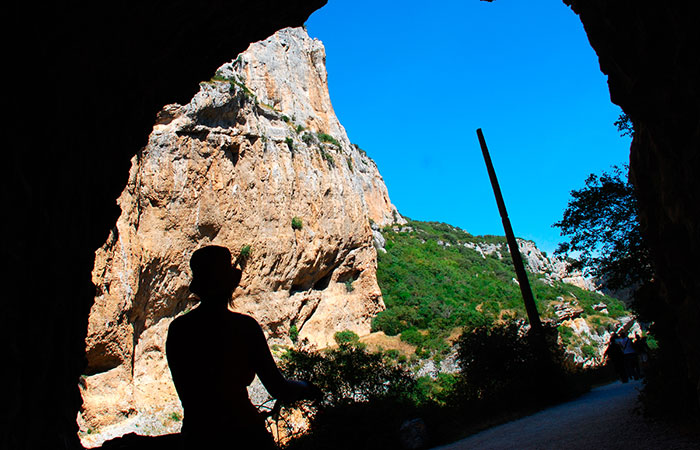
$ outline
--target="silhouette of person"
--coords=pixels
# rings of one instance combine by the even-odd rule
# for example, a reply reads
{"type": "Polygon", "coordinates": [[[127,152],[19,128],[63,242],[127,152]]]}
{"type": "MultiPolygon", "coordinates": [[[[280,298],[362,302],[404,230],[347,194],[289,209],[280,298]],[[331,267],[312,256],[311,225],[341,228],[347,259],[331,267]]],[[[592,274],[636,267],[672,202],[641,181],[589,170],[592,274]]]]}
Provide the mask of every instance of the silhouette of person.
{"type": "Polygon", "coordinates": [[[616,332],[611,335],[608,347],[605,353],[608,359],[609,363],[611,363],[616,373],[622,382],[625,383],[629,380],[625,369],[622,350],[618,344],[619,334],[616,332]]]}
{"type": "Polygon", "coordinates": [[[635,380],[639,379],[639,375],[637,369],[637,355],[632,341],[627,334],[621,334],[616,340],[616,342],[619,346],[622,353],[622,357],[625,373],[625,377],[622,382],[626,382],[629,377],[635,380]]]}
{"type": "Polygon", "coordinates": [[[254,449],[276,448],[273,439],[264,426],[264,419],[250,401],[246,388],[257,374],[265,387],[273,397],[285,401],[316,397],[320,391],[309,382],[285,379],[278,369],[270,352],[262,329],[253,317],[229,311],[228,307],[231,296],[241,279],[241,271],[232,265],[230,252],[226,247],[208,246],[194,252],[190,261],[193,278],[189,289],[200,298],[201,304],[194,310],[175,319],[169,327],[166,348],[166,354],[174,383],[184,409],[182,433],[186,449],[213,449],[217,448],[254,449]]]}
{"type": "Polygon", "coordinates": [[[647,369],[648,355],[650,350],[647,341],[647,337],[641,334],[638,338],[633,341],[633,345],[638,356],[638,369],[640,377],[644,375],[647,369]]]}

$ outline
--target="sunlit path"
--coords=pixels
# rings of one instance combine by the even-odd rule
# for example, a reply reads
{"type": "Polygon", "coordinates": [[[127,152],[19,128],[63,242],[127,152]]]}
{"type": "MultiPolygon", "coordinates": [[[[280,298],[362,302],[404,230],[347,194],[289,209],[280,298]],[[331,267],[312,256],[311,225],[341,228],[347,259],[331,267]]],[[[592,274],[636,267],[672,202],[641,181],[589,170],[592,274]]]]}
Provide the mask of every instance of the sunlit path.
{"type": "Polygon", "coordinates": [[[619,382],[597,388],[576,400],[540,412],[531,416],[483,431],[466,439],[439,448],[443,450],[482,449],[678,449],[700,449],[700,441],[686,436],[681,436],[659,424],[645,421],[641,415],[636,412],[638,390],[642,385],[640,381],[623,384],[619,382]]]}

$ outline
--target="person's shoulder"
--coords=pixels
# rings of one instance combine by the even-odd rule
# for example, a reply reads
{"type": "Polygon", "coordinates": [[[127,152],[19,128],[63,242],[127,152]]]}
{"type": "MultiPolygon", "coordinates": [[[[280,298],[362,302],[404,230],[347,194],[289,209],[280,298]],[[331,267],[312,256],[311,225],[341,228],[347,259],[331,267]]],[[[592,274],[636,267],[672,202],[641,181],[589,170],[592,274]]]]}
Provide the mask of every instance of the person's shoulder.
{"type": "Polygon", "coordinates": [[[240,324],[246,326],[252,326],[259,327],[259,323],[251,316],[246,314],[235,312],[231,312],[231,318],[240,324]]]}
{"type": "Polygon", "coordinates": [[[190,321],[185,318],[185,315],[174,318],[168,327],[167,334],[167,342],[178,342],[183,340],[187,334],[187,330],[188,326],[186,323],[190,321]]]}
{"type": "Polygon", "coordinates": [[[169,332],[171,333],[185,326],[189,320],[186,315],[182,315],[180,316],[175,318],[170,324],[168,328],[169,332]]]}
{"type": "Polygon", "coordinates": [[[200,321],[196,316],[193,311],[175,317],[169,326],[168,329],[169,334],[181,330],[186,329],[193,326],[196,326],[196,322],[200,321]]]}
{"type": "Polygon", "coordinates": [[[236,327],[248,333],[262,333],[262,328],[256,319],[249,315],[235,312],[231,312],[231,316],[230,316],[236,327]]]}

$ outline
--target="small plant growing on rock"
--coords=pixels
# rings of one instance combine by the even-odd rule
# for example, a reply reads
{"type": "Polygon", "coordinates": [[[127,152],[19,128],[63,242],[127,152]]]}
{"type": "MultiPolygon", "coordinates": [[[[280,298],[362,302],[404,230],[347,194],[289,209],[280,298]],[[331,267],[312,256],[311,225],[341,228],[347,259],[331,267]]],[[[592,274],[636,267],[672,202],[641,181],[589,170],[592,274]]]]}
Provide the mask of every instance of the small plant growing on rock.
{"type": "Polygon", "coordinates": [[[332,144],[338,147],[340,147],[340,143],[332,136],[328,134],[324,133],[318,133],[317,136],[320,141],[323,142],[332,144]]]}
{"type": "Polygon", "coordinates": [[[314,141],[314,138],[312,134],[308,132],[306,133],[304,133],[301,138],[304,143],[308,146],[312,145],[314,141]]]}
{"type": "Polygon", "coordinates": [[[230,85],[230,92],[235,92],[236,86],[241,89],[245,96],[255,100],[257,105],[257,98],[253,92],[245,85],[243,77],[239,80],[234,77],[225,77],[222,73],[218,72],[208,81],[211,82],[228,82],[230,85]]]}
{"type": "Polygon", "coordinates": [[[296,343],[298,340],[299,332],[297,326],[294,324],[292,324],[289,331],[289,336],[293,343],[296,343]]]}
{"type": "Polygon", "coordinates": [[[366,151],[359,147],[358,145],[353,143],[352,145],[363,157],[367,157],[367,155],[366,151]]]}
{"type": "Polygon", "coordinates": [[[297,125],[296,129],[296,133],[298,134],[304,131],[304,129],[305,129],[303,125],[297,125]]]}
{"type": "Polygon", "coordinates": [[[335,167],[335,161],[332,155],[324,150],[322,149],[320,149],[321,154],[322,158],[328,162],[330,166],[335,167]]]}
{"type": "Polygon", "coordinates": [[[169,416],[168,415],[169,419],[175,422],[178,422],[182,420],[182,418],[178,412],[172,412],[169,416]]]}
{"type": "Polygon", "coordinates": [[[354,291],[353,282],[354,281],[350,279],[350,280],[345,281],[345,285],[346,291],[347,292],[349,293],[354,291]]]}
{"type": "Polygon", "coordinates": [[[291,152],[295,151],[294,150],[294,143],[291,137],[287,137],[286,139],[285,137],[285,142],[291,152]]]}
{"type": "Polygon", "coordinates": [[[303,228],[303,224],[302,219],[296,216],[294,217],[293,217],[291,222],[291,226],[293,230],[300,230],[303,228]]]}
{"type": "Polygon", "coordinates": [[[251,245],[244,245],[241,249],[239,255],[240,258],[244,258],[244,259],[249,257],[251,253],[252,247],[251,249],[251,245]]]}

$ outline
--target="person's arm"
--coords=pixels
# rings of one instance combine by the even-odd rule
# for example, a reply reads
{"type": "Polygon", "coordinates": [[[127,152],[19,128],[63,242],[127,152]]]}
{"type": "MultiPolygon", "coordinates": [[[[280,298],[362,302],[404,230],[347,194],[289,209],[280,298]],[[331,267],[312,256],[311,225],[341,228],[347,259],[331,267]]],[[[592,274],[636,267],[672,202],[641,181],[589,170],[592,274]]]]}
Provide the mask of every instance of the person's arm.
{"type": "Polygon", "coordinates": [[[305,381],[300,381],[285,379],[279,370],[270,352],[266,339],[262,330],[258,323],[251,319],[250,333],[251,351],[251,357],[255,371],[265,387],[272,396],[286,402],[297,400],[303,398],[309,398],[315,396],[318,390],[313,384],[305,381]]]}

